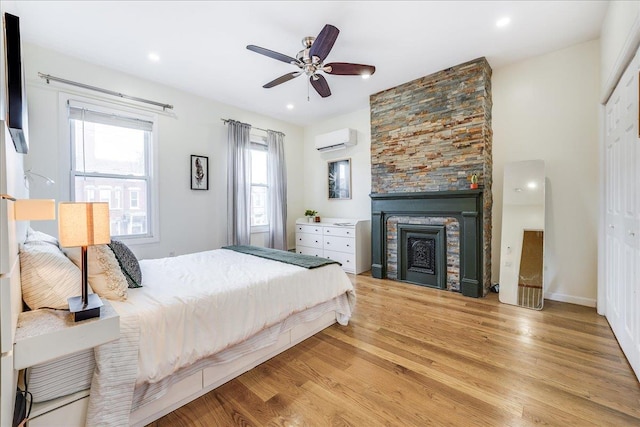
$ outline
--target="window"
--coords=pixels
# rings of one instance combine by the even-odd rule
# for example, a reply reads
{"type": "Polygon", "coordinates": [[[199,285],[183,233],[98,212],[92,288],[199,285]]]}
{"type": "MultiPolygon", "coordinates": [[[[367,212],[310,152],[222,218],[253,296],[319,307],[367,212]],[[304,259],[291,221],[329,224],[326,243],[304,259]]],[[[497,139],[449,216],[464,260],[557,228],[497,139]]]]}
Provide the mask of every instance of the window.
{"type": "Polygon", "coordinates": [[[114,195],[113,202],[111,206],[111,210],[121,209],[121,189],[117,187],[114,191],[114,195]]]}
{"type": "Polygon", "coordinates": [[[134,189],[133,188],[129,190],[129,205],[130,209],[139,209],[139,192],[138,188],[134,189]]]}
{"type": "Polygon", "coordinates": [[[268,195],[267,172],[267,147],[262,143],[252,142],[251,157],[251,227],[260,227],[252,231],[260,231],[269,225],[268,210],[268,195]]]}
{"type": "Polygon", "coordinates": [[[109,203],[111,206],[111,190],[109,189],[100,189],[99,194],[99,201],[109,203]]]}
{"type": "Polygon", "coordinates": [[[87,202],[95,202],[95,189],[89,186],[85,186],[85,196],[84,200],[87,202]]]}
{"type": "Polygon", "coordinates": [[[157,216],[153,208],[158,205],[151,199],[153,186],[152,177],[155,116],[145,115],[113,108],[103,105],[96,105],[73,100],[67,100],[69,133],[71,154],[71,199],[78,201],[95,201],[108,202],[110,206],[111,237],[134,239],[138,242],[157,241],[157,222],[151,222],[157,216]]]}

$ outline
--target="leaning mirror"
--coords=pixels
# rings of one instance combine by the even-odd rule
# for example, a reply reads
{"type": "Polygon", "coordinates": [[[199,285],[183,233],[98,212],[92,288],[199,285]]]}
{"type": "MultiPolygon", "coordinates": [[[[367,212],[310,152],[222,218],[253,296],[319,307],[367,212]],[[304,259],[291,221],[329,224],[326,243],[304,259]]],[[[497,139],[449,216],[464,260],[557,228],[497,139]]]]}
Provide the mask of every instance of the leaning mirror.
{"type": "Polygon", "coordinates": [[[543,308],[544,296],[544,264],[545,186],[545,166],[543,160],[531,160],[505,164],[504,173],[502,231],[500,265],[499,298],[501,302],[539,310],[543,308]]]}

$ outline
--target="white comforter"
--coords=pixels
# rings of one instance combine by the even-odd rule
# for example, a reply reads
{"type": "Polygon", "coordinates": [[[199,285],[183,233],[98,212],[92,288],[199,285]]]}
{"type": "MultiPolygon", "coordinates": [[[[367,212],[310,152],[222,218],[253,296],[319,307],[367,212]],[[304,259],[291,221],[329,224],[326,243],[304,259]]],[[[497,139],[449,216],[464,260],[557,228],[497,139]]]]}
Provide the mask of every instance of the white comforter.
{"type": "MultiPolygon", "coordinates": [[[[355,297],[351,281],[337,264],[314,269],[307,269],[222,249],[175,257],[140,261],[143,277],[143,288],[129,289],[128,298],[125,302],[110,302],[121,317],[121,329],[134,331],[128,341],[138,340],[138,363],[135,384],[154,383],[195,362],[242,341],[296,313],[347,293],[352,309],[355,297]]],[[[108,375],[125,378],[125,366],[118,366],[113,353],[131,353],[130,345],[114,344],[104,348],[102,354],[96,351],[96,361],[99,366],[97,373],[92,386],[89,420],[93,413],[104,413],[105,408],[91,409],[101,392],[96,385],[108,392],[114,391],[108,384],[108,375]]],[[[350,309],[337,318],[340,323],[346,324],[351,314],[350,309]]]]}

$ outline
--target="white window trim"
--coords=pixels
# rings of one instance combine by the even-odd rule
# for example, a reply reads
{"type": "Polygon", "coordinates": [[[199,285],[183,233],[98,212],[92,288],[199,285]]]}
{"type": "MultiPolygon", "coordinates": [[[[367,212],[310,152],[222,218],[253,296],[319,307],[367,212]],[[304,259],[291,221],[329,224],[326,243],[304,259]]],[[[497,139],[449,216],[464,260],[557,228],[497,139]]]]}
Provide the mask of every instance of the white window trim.
{"type": "Polygon", "coordinates": [[[69,93],[59,92],[59,135],[60,141],[64,141],[63,147],[60,151],[60,169],[59,182],[69,182],[68,186],[61,186],[61,200],[72,200],[71,196],[74,192],[74,184],[71,172],[71,161],[72,157],[70,139],[70,133],[67,109],[67,104],[69,100],[91,105],[92,109],[111,112],[115,110],[122,112],[128,116],[134,117],[153,122],[152,135],[149,148],[149,160],[152,164],[148,165],[150,183],[149,190],[149,205],[147,206],[149,218],[149,236],[142,237],[132,236],[118,236],[118,240],[125,241],[127,245],[133,245],[155,243],[160,241],[159,189],[158,182],[158,115],[149,111],[127,107],[109,101],[90,98],[69,93]]]}

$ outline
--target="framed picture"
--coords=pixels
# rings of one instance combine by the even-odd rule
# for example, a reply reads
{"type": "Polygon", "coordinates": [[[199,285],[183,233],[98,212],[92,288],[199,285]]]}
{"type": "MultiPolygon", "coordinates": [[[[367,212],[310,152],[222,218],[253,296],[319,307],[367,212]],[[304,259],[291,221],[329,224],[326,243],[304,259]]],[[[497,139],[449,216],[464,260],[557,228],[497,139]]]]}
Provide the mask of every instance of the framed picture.
{"type": "Polygon", "coordinates": [[[341,160],[329,161],[328,164],[328,199],[351,199],[351,164],[350,159],[339,159],[341,160]]]}
{"type": "Polygon", "coordinates": [[[208,157],[204,156],[195,155],[191,155],[191,190],[208,190],[209,184],[208,161],[208,157]]]}

